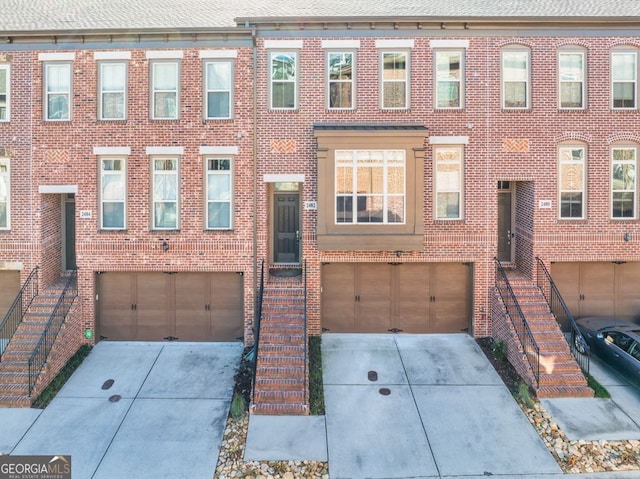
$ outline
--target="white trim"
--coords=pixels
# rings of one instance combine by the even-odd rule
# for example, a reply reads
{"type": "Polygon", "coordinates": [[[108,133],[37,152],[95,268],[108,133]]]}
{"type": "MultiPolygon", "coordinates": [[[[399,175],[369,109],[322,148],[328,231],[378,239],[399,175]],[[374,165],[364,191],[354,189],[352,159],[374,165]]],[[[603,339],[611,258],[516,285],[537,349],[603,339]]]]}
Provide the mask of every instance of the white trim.
{"type": "Polygon", "coordinates": [[[146,51],[146,59],[182,59],[184,56],[184,52],[181,50],[160,50],[158,51],[155,50],[151,51],[146,51]]]}
{"type": "Polygon", "coordinates": [[[199,58],[203,59],[216,58],[237,58],[238,54],[237,50],[199,50],[199,58]]]}
{"type": "Polygon", "coordinates": [[[48,53],[38,53],[38,61],[75,61],[75,52],[50,52],[48,53]]]}
{"type": "Polygon", "coordinates": [[[266,183],[287,182],[291,182],[304,183],[305,179],[305,174],[264,174],[263,177],[263,182],[266,183]]]}
{"type": "Polygon", "coordinates": [[[322,40],[321,44],[321,48],[328,49],[355,49],[360,48],[360,40],[322,40]]]}
{"type": "Polygon", "coordinates": [[[469,40],[442,39],[431,39],[430,42],[430,48],[460,48],[469,49],[469,40]]]}
{"type": "Polygon", "coordinates": [[[414,39],[380,39],[375,41],[375,48],[414,48],[414,39]]]}
{"type": "Polygon", "coordinates": [[[467,145],[469,142],[469,136],[430,136],[429,139],[429,144],[436,145],[458,145],[462,144],[467,145]]]}
{"type": "Polygon", "coordinates": [[[200,155],[238,155],[238,151],[239,151],[237,146],[211,146],[202,145],[200,148],[200,155]]]}
{"type": "Polygon", "coordinates": [[[303,40],[264,40],[264,49],[303,49],[303,40]]]}
{"type": "Polygon", "coordinates": [[[146,155],[183,155],[184,147],[178,146],[150,146],[146,148],[146,155]]]}
{"type": "Polygon", "coordinates": [[[131,147],[93,147],[93,154],[98,156],[103,155],[131,155],[131,147]]]}
{"type": "Polygon", "coordinates": [[[22,270],[24,267],[22,262],[2,261],[0,261],[0,270],[7,271],[11,270],[12,271],[18,270],[22,270]]]}
{"type": "Polygon", "coordinates": [[[94,60],[131,60],[131,51],[99,51],[94,53],[94,60]]]}
{"type": "Polygon", "coordinates": [[[78,194],[78,185],[39,185],[39,193],[44,194],[64,194],[69,193],[78,194]]]}

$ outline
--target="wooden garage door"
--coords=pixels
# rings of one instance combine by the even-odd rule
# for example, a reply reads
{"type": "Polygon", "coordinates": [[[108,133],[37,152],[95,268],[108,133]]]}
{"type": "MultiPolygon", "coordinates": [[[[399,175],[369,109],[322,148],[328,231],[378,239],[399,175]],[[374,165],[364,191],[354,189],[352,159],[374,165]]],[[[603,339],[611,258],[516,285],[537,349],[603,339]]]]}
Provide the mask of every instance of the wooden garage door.
{"type": "Polygon", "coordinates": [[[564,263],[560,262],[551,264],[551,275],[573,316],[577,318],[587,316],[612,315],[622,319],[635,320],[640,319],[640,263],[636,262],[621,263],[611,262],[594,262],[584,263],[570,262],[564,263]]]}
{"type": "Polygon", "coordinates": [[[332,332],[363,332],[384,333],[390,331],[413,333],[446,332],[459,332],[467,329],[469,325],[471,280],[470,265],[445,263],[439,264],[415,263],[389,264],[373,263],[345,264],[335,263],[323,265],[322,274],[322,328],[332,332]]]}
{"type": "Polygon", "coordinates": [[[20,271],[10,270],[12,271],[0,271],[0,324],[12,304],[20,290],[20,271]]]}
{"type": "Polygon", "coordinates": [[[234,341],[243,338],[243,287],[242,276],[236,273],[164,273],[106,272],[97,275],[96,286],[98,293],[97,298],[98,332],[101,339],[158,341],[163,340],[196,341],[234,341]]]}

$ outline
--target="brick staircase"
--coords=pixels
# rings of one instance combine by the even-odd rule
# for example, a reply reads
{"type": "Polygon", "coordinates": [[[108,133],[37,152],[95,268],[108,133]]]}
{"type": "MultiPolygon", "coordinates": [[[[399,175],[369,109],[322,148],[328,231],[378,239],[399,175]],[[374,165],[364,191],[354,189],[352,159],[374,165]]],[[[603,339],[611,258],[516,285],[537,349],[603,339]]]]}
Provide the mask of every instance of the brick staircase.
{"type": "Polygon", "coordinates": [[[25,314],[22,322],[9,342],[2,356],[0,363],[0,407],[31,407],[32,399],[29,395],[29,380],[28,361],[34,349],[44,330],[52,312],[58,300],[64,289],[64,283],[61,279],[60,283],[43,289],[34,299],[25,314]]]}
{"type": "Polygon", "coordinates": [[[304,310],[304,287],[300,277],[288,278],[272,278],[265,285],[262,307],[261,327],[253,399],[251,410],[253,414],[278,415],[308,415],[308,400],[306,393],[306,342],[304,310]]]}
{"type": "Polygon", "coordinates": [[[569,345],[540,289],[529,279],[514,271],[506,271],[510,284],[532,333],[534,338],[540,349],[540,375],[539,384],[536,393],[539,398],[580,397],[593,397],[594,393],[592,389],[588,387],[586,379],[570,350],[569,345]]]}

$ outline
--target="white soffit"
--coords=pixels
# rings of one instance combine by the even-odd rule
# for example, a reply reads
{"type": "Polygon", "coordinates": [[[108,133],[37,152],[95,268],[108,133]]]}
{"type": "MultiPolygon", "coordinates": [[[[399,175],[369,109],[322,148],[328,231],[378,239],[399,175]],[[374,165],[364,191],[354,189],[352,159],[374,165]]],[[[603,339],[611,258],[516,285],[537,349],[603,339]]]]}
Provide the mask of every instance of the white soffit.
{"type": "Polygon", "coordinates": [[[78,190],[77,185],[39,185],[39,193],[44,194],[63,194],[70,193],[77,194],[78,190]]]}
{"type": "Polygon", "coordinates": [[[275,182],[282,183],[289,182],[304,183],[305,179],[305,174],[265,174],[263,177],[263,182],[266,183],[277,183],[275,182]]]}

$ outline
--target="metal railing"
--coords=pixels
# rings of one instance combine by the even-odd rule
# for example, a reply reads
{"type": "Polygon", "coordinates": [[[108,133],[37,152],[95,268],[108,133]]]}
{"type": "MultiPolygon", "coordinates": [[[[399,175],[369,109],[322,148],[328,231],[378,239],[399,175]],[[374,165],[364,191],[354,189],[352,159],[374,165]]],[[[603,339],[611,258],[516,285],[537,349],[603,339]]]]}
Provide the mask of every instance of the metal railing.
{"type": "Polygon", "coordinates": [[[47,324],[36,345],[28,361],[29,383],[29,395],[30,397],[36,382],[45,364],[59,332],[77,296],[77,270],[74,270],[68,277],[63,290],[48,320],[47,324]]]}
{"type": "Polygon", "coordinates": [[[31,272],[12,303],[8,311],[0,324],[0,361],[2,360],[2,356],[9,342],[15,333],[18,327],[22,322],[25,314],[34,299],[38,294],[38,274],[39,268],[37,265],[31,272]]]}
{"type": "Polygon", "coordinates": [[[309,358],[308,350],[309,346],[308,342],[307,323],[307,263],[305,259],[303,267],[304,307],[304,354],[305,376],[305,382],[304,380],[305,387],[304,396],[305,400],[305,404],[309,404],[309,367],[308,356],[309,358]]]}
{"type": "Polygon", "coordinates": [[[500,295],[506,310],[506,314],[510,318],[525,354],[524,355],[530,366],[537,386],[539,385],[540,371],[540,356],[539,347],[535,340],[524,315],[512,289],[504,269],[498,259],[494,258],[496,266],[496,287],[500,295]]]}
{"type": "Polygon", "coordinates": [[[562,326],[568,326],[569,332],[568,342],[572,353],[584,374],[589,374],[590,362],[590,348],[581,332],[578,328],[574,318],[570,312],[548,270],[542,260],[536,256],[537,264],[537,285],[541,290],[551,310],[562,329],[566,329],[562,326]]]}
{"type": "Polygon", "coordinates": [[[259,343],[262,312],[262,306],[264,291],[264,269],[265,261],[262,259],[261,267],[259,287],[257,294],[256,301],[253,332],[254,342],[252,349],[246,354],[246,359],[252,361],[253,365],[252,392],[252,401],[254,400],[255,394],[255,387],[257,371],[257,363],[259,343]]]}

